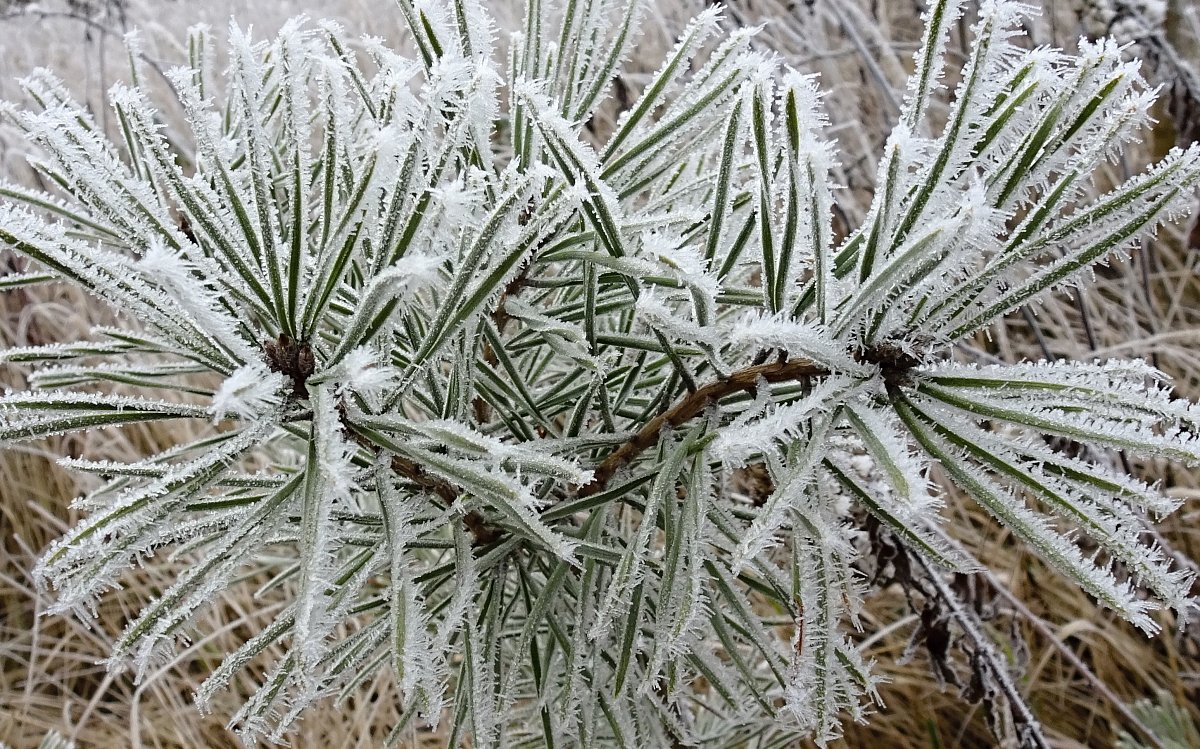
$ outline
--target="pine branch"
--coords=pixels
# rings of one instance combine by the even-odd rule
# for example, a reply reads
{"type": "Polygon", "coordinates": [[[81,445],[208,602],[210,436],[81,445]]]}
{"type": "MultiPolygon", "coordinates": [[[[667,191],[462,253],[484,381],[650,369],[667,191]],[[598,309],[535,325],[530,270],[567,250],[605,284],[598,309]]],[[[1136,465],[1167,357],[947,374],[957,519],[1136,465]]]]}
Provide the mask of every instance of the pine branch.
{"type": "MultiPolygon", "coordinates": [[[[454,504],[460,497],[459,490],[449,483],[430,474],[419,464],[401,456],[392,455],[390,467],[396,473],[408,479],[422,488],[437,496],[448,506],[454,504]]],[[[502,534],[500,530],[486,522],[482,514],[477,511],[470,511],[463,518],[463,522],[472,535],[476,546],[485,546],[499,539],[502,534]]],[[[355,436],[362,443],[366,443],[365,437],[355,436]]]]}
{"type": "Polygon", "coordinates": [[[393,456],[391,460],[391,467],[394,472],[408,479],[442,499],[447,505],[452,504],[458,499],[458,491],[448,483],[430,475],[419,465],[412,461],[400,456],[393,456]]]}
{"type": "MultiPolygon", "coordinates": [[[[34,108],[0,107],[39,152],[35,167],[56,195],[0,184],[0,245],[34,264],[0,280],[0,292],[59,279],[108,301],[123,314],[90,339],[0,350],[0,363],[35,364],[27,388],[0,396],[0,444],[170,417],[237,424],[131,463],[71,461],[105,481],[78,504],[90,516],[48,551],[36,575],[58,591],[55,610],[87,610],[129,567],[168,552],[198,561],[130,625],[110,660],[152,667],[265,546],[294,545],[296,565],[270,554],[299,594],[285,613],[229,656],[203,689],[206,699],[261,652],[282,650],[234,721],[248,745],[267,734],[280,741],[309,704],[325,695],[346,695],[389,663],[408,706],[399,726],[449,716],[451,743],[507,745],[538,722],[554,745],[693,744],[710,735],[774,745],[835,741],[845,720],[863,721],[875,680],[848,631],[870,586],[857,575],[853,514],[863,509],[935,565],[954,571],[981,566],[930,531],[946,498],[971,497],[1073,582],[1150,632],[1156,606],[1193,611],[1193,571],[1173,568],[1160,544],[1143,541],[1143,513],[1170,514],[1179,503],[1093,457],[1112,449],[1200,466],[1200,407],[1176,398],[1161,372],[1135,362],[971,367],[953,363],[948,347],[1131,247],[1188,206],[1200,176],[1200,148],[1174,152],[1144,174],[1093,199],[1089,178],[1145,125],[1152,97],[1116,43],[1082,44],[1079,56],[1015,44],[1027,6],[1010,0],[981,4],[956,92],[944,96],[947,41],[962,17],[963,0],[931,1],[925,38],[862,225],[841,221],[831,194],[839,160],[816,85],[752,43],[752,27],[721,40],[720,9],[702,12],[609,129],[587,127],[628,55],[645,2],[616,0],[531,0],[503,71],[486,0],[400,2],[423,58],[407,62],[377,41],[364,41],[365,69],[334,25],[289,21],[272,42],[232,27],[223,86],[208,31],[189,32],[187,65],[167,74],[187,123],[177,144],[142,77],[111,92],[119,142],[47,71],[22,80],[34,108]],[[748,512],[737,474],[757,472],[766,489],[748,512]],[[639,524],[619,509],[621,498],[644,496],[639,524]],[[794,615],[764,618],[758,598],[794,615]],[[1045,435],[1081,446],[1063,453],[1045,435]],[[934,477],[963,491],[935,491],[934,477]],[[1119,580],[1103,559],[1130,571],[1119,580]]],[[[970,612],[937,577],[940,611],[963,622],[986,693],[1012,701],[1029,744],[1040,745],[1034,720],[970,612]]]]}

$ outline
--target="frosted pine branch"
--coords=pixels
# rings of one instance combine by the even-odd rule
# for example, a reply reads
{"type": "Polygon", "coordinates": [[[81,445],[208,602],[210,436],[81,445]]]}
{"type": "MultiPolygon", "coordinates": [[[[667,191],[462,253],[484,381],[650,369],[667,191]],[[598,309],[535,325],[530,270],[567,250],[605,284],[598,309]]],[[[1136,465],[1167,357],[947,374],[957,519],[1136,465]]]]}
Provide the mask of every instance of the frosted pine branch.
{"type": "MultiPolygon", "coordinates": [[[[481,2],[398,2],[419,54],[409,61],[377,40],[346,40],[336,25],[294,20],[268,41],[232,24],[222,73],[209,29],[190,32],[191,62],[166,73],[178,102],[165,103],[140,82],[110,91],[121,142],[113,142],[52,74],[37,71],[22,82],[31,103],[0,110],[26,136],[49,193],[0,182],[0,246],[28,263],[0,281],[0,294],[54,281],[72,284],[112,307],[118,322],[80,339],[0,351],[0,365],[29,367],[28,387],[0,396],[2,444],[155,421],[190,423],[191,440],[122,464],[86,456],[61,461],[100,480],[76,505],[86,516],[47,550],[35,573],[55,612],[84,616],[131,566],[185,558],[186,569],[128,623],[109,661],[145,677],[189,639],[201,612],[254,569],[286,605],[215,668],[196,695],[202,707],[244,675],[256,688],[231,721],[247,742],[282,738],[314,702],[352,693],[382,669],[392,671],[406,730],[417,720],[459,743],[680,746],[721,738],[827,745],[877,700],[875,670],[849,634],[872,587],[859,538],[867,531],[915,558],[930,576],[980,568],[942,533],[941,508],[951,501],[975,501],[1063,577],[1147,632],[1194,609],[1193,575],[1142,532],[1179,503],[1115,467],[1114,454],[1200,464],[1200,407],[1175,397],[1165,376],[1142,362],[962,364],[952,346],[1052,290],[1088,283],[1092,267],[1120,256],[1186,207],[1200,178],[1200,150],[1174,151],[1138,177],[1099,192],[1092,177],[1147,123],[1153,95],[1114,42],[1086,43],[1077,55],[1018,43],[1028,6],[997,0],[981,4],[963,69],[948,77],[946,44],[965,4],[933,1],[902,110],[880,156],[873,203],[861,224],[835,238],[837,146],[829,137],[818,79],[787,69],[744,28],[723,38],[718,7],[698,15],[608,131],[593,120],[634,45],[645,7],[636,0],[532,1],[501,62],[497,26],[481,2]],[[185,114],[168,139],[167,110],[185,114]]],[[[1016,717],[1034,725],[1004,674],[994,673],[1016,717]]],[[[966,632],[995,670],[984,632],[966,632]]]]}

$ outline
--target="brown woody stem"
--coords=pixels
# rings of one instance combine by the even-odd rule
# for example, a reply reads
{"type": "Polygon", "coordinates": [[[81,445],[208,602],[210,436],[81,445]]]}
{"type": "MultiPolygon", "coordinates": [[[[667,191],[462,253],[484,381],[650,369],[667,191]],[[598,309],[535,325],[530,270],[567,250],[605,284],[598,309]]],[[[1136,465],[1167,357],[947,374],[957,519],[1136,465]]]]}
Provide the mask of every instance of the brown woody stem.
{"type": "MultiPolygon", "coordinates": [[[[577,491],[577,497],[587,497],[601,492],[618,471],[642,452],[656,444],[662,431],[669,427],[678,427],[695,417],[710,403],[739,391],[754,391],[760,378],[770,383],[791,381],[804,378],[829,376],[829,370],[808,360],[801,359],[751,366],[734,372],[729,377],[711,382],[689,394],[673,407],[645,424],[634,436],[607,456],[595,469],[592,481],[577,491]]],[[[391,469],[438,496],[449,505],[458,500],[459,490],[449,483],[426,472],[419,464],[398,456],[392,456],[391,469]]],[[[486,524],[479,512],[471,512],[463,519],[479,543],[487,543],[497,538],[500,532],[486,524]]]]}
{"type": "MultiPolygon", "coordinates": [[[[506,300],[520,292],[526,280],[529,267],[527,266],[520,274],[506,285],[495,308],[492,313],[492,321],[499,333],[503,333],[511,317],[505,307],[506,300]]],[[[486,424],[490,418],[490,409],[485,399],[477,394],[473,400],[473,407],[476,419],[481,425],[486,424]]],[[[485,362],[494,367],[499,364],[499,360],[490,344],[485,341],[482,347],[482,354],[485,362]]]]}
{"type": "MultiPolygon", "coordinates": [[[[393,472],[411,481],[425,490],[437,496],[449,507],[458,500],[460,492],[455,486],[427,472],[422,466],[411,460],[394,454],[390,460],[390,466],[393,472]]],[[[463,518],[463,522],[474,537],[476,545],[485,545],[498,539],[501,534],[499,530],[487,524],[480,512],[471,510],[463,518]]],[[[343,427],[349,437],[376,453],[380,449],[372,444],[366,437],[354,430],[347,421],[343,404],[340,409],[343,427]]]]}
{"type": "Polygon", "coordinates": [[[701,412],[708,404],[736,392],[746,390],[753,391],[760,377],[770,383],[830,375],[829,370],[808,360],[800,359],[752,366],[737,371],[726,378],[712,382],[690,393],[673,407],[645,424],[633,437],[607,456],[595,470],[592,481],[578,490],[577,497],[587,497],[601,492],[619,469],[645,450],[656,444],[664,428],[681,426],[701,412]]]}
{"type": "MultiPolygon", "coordinates": [[[[392,456],[391,467],[394,472],[410,480],[424,489],[437,495],[448,505],[454,504],[459,496],[459,490],[451,484],[431,475],[415,462],[399,456],[392,456]]],[[[464,523],[472,534],[476,545],[486,545],[498,539],[502,532],[487,524],[482,514],[477,511],[470,511],[463,518],[464,523]]]]}

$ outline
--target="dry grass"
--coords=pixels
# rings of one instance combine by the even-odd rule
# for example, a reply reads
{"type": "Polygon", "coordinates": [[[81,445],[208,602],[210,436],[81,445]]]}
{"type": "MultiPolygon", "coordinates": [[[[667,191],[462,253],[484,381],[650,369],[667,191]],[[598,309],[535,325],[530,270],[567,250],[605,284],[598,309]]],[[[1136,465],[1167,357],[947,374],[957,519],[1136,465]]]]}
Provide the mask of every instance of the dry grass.
{"type": "MultiPolygon", "coordinates": [[[[991,633],[1022,671],[1018,683],[1057,747],[1113,747],[1119,731],[1138,734],[1123,710],[1127,704],[1163,689],[1200,721],[1200,641],[1177,637],[1170,616],[1159,616],[1165,631],[1151,639],[1109,613],[1098,611],[1087,596],[1058,577],[990,522],[977,508],[959,505],[954,508],[952,524],[960,533],[977,539],[976,553],[986,559],[1010,592],[1027,607],[1034,621],[985,588],[982,597],[993,613],[989,621],[991,633]],[[1114,702],[1063,655],[1069,648],[1120,702],[1114,702]],[[1010,643],[1027,642],[1028,651],[1023,653],[1010,643]]],[[[965,704],[955,686],[939,687],[922,655],[903,665],[896,665],[915,623],[902,595],[895,589],[873,597],[863,623],[866,634],[888,631],[871,645],[867,652],[884,665],[892,681],[880,690],[885,706],[867,725],[849,728],[845,745],[853,747],[980,747],[993,745],[981,705],[965,704]],[[904,626],[888,630],[896,622],[909,622],[904,626]]],[[[1162,529],[1177,550],[1195,556],[1200,550],[1196,530],[1198,517],[1194,504],[1162,529]]]]}
{"type": "MultiPolygon", "coordinates": [[[[200,715],[190,701],[193,690],[226,653],[267,621],[283,599],[251,600],[268,575],[250,573],[244,585],[226,594],[196,624],[197,640],[139,686],[129,674],[108,672],[102,663],[125,621],[171,581],[186,559],[129,572],[123,589],[104,598],[93,629],[68,616],[38,616],[47,599],[31,583],[30,571],[40,551],[76,519],[68,503],[85,487],[53,463],[58,454],[129,458],[182,437],[160,426],[99,433],[0,454],[0,738],[16,749],[31,747],[52,727],[86,747],[237,747],[223,724],[250,685],[247,678],[215,702],[213,715],[200,715]]],[[[1118,730],[1134,731],[1122,704],[1165,690],[1200,723],[1200,646],[1197,639],[1180,638],[1164,614],[1164,632],[1151,639],[1097,608],[1085,594],[1063,582],[968,503],[952,502],[947,514],[955,534],[984,559],[1025,611],[985,590],[980,603],[995,611],[988,623],[998,643],[1027,642],[1028,650],[1008,648],[1023,673],[1018,682],[1058,747],[1112,747],[1118,730]],[[1090,676],[1072,665],[1067,650],[1083,662],[1090,676]]],[[[1196,254],[1176,228],[1124,263],[1101,272],[1094,287],[1079,299],[1059,298],[1045,305],[1036,317],[1019,315],[977,347],[1008,362],[1025,357],[1147,357],[1176,378],[1180,394],[1200,400],[1200,281],[1194,272],[1196,254]]],[[[917,33],[909,10],[893,4],[891,17],[869,20],[864,12],[843,5],[841,20],[825,15],[800,23],[781,20],[767,32],[772,44],[801,65],[821,69],[837,134],[846,152],[844,207],[851,222],[860,219],[890,111],[917,33]]],[[[916,619],[896,587],[877,592],[863,617],[865,648],[892,680],[880,690],[885,704],[867,726],[848,726],[845,747],[981,747],[994,745],[981,707],[960,700],[956,686],[939,687],[922,653],[898,666],[916,619]]],[[[90,100],[116,75],[114,39],[98,28],[56,18],[6,20],[0,95],[11,95],[10,76],[38,64],[79,72],[81,56],[88,72],[74,82],[90,100]]],[[[340,705],[327,704],[310,712],[290,738],[294,746],[376,747],[398,715],[393,687],[383,675],[340,705]]],[[[32,295],[0,295],[0,345],[23,345],[75,337],[108,314],[91,301],[56,287],[32,295]]],[[[390,37],[397,35],[397,16],[383,0],[342,0],[333,6],[298,2],[253,3],[253,17],[260,37],[298,10],[342,14],[347,26],[390,37]]],[[[168,59],[173,51],[158,39],[177,38],[185,25],[203,19],[220,28],[230,13],[246,13],[249,3],[223,2],[179,4],[145,0],[133,10],[156,22],[148,30],[152,54],[168,59]]],[[[1187,501],[1183,509],[1161,527],[1164,538],[1181,554],[1200,560],[1200,476],[1149,465],[1135,467],[1187,501]]],[[[1062,40],[1075,34],[1064,2],[1053,16],[1039,21],[1035,33],[1062,40]]],[[[738,18],[750,22],[764,14],[794,19],[778,0],[735,3],[738,18]]],[[[16,179],[28,176],[0,130],[0,172],[16,179]]],[[[1112,168],[1114,181],[1157,154],[1162,138],[1112,168]]],[[[411,736],[401,744],[439,746],[438,736],[411,736]]],[[[686,13],[659,9],[664,28],[686,13]]],[[[645,66],[652,69],[662,40],[658,37],[645,66]]]]}

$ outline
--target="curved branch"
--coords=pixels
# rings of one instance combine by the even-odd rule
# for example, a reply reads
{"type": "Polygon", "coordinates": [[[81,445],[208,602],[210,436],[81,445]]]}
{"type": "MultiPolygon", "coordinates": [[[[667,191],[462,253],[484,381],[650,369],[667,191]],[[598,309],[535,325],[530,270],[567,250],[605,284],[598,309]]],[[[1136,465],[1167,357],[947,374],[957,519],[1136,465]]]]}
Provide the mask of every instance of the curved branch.
{"type": "MultiPolygon", "coordinates": [[[[809,360],[797,359],[786,361],[750,366],[732,373],[729,377],[711,382],[686,396],[673,407],[648,422],[632,437],[608,455],[596,468],[591,482],[578,489],[576,495],[581,498],[600,493],[620,469],[650,447],[656,444],[661,433],[666,427],[678,427],[695,417],[710,403],[739,391],[754,391],[760,378],[770,383],[791,381],[803,378],[829,376],[830,370],[809,360]]],[[[454,486],[425,472],[420,465],[399,456],[392,456],[391,463],[392,470],[442,498],[449,505],[457,500],[459,492],[454,486]]],[[[484,526],[478,513],[471,513],[466,522],[477,538],[494,539],[495,530],[484,526]]]]}
{"type": "Polygon", "coordinates": [[[680,426],[699,414],[709,403],[742,390],[754,390],[760,377],[770,383],[831,375],[830,370],[808,360],[798,359],[788,361],[752,366],[736,371],[727,378],[712,382],[689,394],[672,408],[651,420],[628,441],[608,455],[595,470],[593,480],[578,490],[577,497],[586,497],[601,492],[619,469],[645,450],[657,443],[660,434],[664,428],[680,426]]]}

